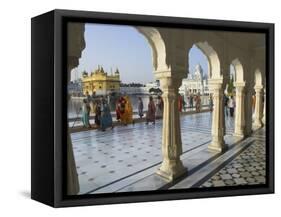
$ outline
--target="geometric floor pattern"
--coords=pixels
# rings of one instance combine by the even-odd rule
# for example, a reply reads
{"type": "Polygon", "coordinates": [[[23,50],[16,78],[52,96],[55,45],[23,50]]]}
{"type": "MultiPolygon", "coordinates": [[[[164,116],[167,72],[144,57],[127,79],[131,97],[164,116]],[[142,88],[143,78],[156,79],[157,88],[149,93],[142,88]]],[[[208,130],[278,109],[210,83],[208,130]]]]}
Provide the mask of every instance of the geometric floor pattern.
{"type": "Polygon", "coordinates": [[[265,177],[266,173],[265,162],[265,145],[264,140],[256,140],[253,144],[244,151],[236,158],[228,164],[225,167],[215,174],[208,180],[203,184],[199,187],[216,187],[229,186],[244,185],[265,184],[266,180],[265,177]]]}
{"type": "MultiPolygon", "coordinates": [[[[79,180],[80,188],[79,194],[96,194],[105,189],[109,192],[113,192],[118,191],[118,187],[129,186],[143,178],[144,174],[154,173],[156,169],[160,166],[162,161],[161,146],[162,120],[157,120],[155,125],[140,123],[134,125],[122,126],[117,126],[113,129],[109,129],[105,131],[94,130],[72,133],[71,136],[79,180]]],[[[202,183],[200,187],[233,185],[247,183],[247,184],[264,182],[265,173],[264,132],[260,132],[257,136],[255,142],[245,150],[225,167],[218,171],[202,183]],[[231,175],[233,183],[228,180],[231,175]]],[[[205,147],[211,140],[211,112],[201,113],[181,116],[181,129],[183,156],[205,147]]],[[[229,117],[225,120],[226,128],[226,135],[230,138],[233,132],[234,119],[229,117]]],[[[153,186],[153,183],[148,184],[153,186]]]]}

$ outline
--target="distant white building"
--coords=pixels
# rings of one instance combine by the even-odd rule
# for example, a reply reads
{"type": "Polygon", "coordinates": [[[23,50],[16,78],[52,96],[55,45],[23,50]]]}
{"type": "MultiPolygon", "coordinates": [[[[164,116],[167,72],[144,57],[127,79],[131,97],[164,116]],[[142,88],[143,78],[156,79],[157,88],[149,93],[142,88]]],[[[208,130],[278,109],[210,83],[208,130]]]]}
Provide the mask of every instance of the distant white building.
{"type": "Polygon", "coordinates": [[[153,88],[155,89],[160,88],[159,81],[154,81],[156,82],[150,82],[146,84],[143,86],[138,87],[126,86],[121,86],[120,88],[120,92],[124,94],[124,93],[127,94],[131,95],[132,94],[150,94],[149,91],[152,87],[153,88]]]}
{"type": "Polygon", "coordinates": [[[186,96],[190,94],[196,94],[200,93],[202,95],[209,95],[208,81],[207,76],[204,76],[202,67],[198,64],[199,65],[196,65],[194,73],[189,73],[187,78],[186,78],[182,80],[182,84],[179,89],[179,93],[186,96]]]}
{"type": "Polygon", "coordinates": [[[126,94],[130,95],[135,94],[147,94],[148,92],[146,91],[146,87],[122,87],[121,85],[120,90],[120,91],[122,94],[126,94]]]}
{"type": "Polygon", "coordinates": [[[160,88],[160,84],[158,80],[155,80],[157,81],[147,83],[145,86],[147,89],[154,88],[160,88]]]}
{"type": "Polygon", "coordinates": [[[68,85],[68,93],[73,96],[78,96],[82,95],[82,84],[81,79],[76,79],[78,80],[71,81],[68,85]]]}

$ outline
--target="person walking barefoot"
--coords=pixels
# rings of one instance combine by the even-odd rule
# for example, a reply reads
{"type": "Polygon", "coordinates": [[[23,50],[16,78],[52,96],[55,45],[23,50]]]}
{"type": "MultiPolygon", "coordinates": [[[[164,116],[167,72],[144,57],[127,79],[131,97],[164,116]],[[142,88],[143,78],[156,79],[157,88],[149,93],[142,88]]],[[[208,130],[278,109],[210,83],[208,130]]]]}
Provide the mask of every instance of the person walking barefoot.
{"type": "Polygon", "coordinates": [[[152,96],[149,97],[148,110],[146,114],[146,124],[148,124],[149,122],[153,122],[151,123],[155,124],[155,113],[156,109],[152,96]]]}

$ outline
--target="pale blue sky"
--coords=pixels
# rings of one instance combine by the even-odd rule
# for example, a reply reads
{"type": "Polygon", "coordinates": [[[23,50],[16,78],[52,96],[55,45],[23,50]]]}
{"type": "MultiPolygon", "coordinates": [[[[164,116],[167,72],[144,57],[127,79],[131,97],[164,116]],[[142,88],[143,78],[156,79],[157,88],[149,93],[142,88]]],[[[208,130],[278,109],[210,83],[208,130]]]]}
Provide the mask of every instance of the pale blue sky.
{"type": "MultiPolygon", "coordinates": [[[[154,80],[152,61],[152,52],[150,46],[144,36],[140,34],[137,30],[130,26],[120,25],[96,24],[85,24],[85,36],[86,48],[83,50],[78,67],[72,71],[72,80],[81,77],[81,72],[85,70],[88,72],[95,70],[99,65],[103,66],[104,70],[110,74],[112,68],[113,73],[118,66],[120,73],[122,83],[137,82],[144,84],[154,80]]],[[[203,74],[207,73],[207,60],[203,53],[198,48],[194,47],[186,54],[186,61],[188,61],[188,54],[189,56],[189,70],[193,72],[196,64],[200,64],[203,69],[203,74]]]]}

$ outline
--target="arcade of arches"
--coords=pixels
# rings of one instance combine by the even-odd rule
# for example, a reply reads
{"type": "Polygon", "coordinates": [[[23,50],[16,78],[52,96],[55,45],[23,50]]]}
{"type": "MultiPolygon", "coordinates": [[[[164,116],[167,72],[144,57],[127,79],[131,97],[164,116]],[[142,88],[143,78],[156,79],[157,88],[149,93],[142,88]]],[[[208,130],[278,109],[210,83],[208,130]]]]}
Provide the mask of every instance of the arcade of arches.
{"type": "MultiPolygon", "coordinates": [[[[251,134],[253,127],[258,128],[262,127],[265,123],[265,99],[263,102],[263,94],[265,94],[265,37],[263,34],[251,33],[193,30],[157,28],[147,27],[136,27],[136,30],[146,38],[152,50],[154,72],[156,79],[160,81],[161,88],[163,91],[164,108],[162,134],[162,163],[156,173],[170,181],[188,173],[188,165],[184,165],[181,160],[182,148],[180,119],[176,101],[178,92],[182,79],[186,77],[186,69],[188,68],[186,58],[186,53],[195,45],[206,55],[208,62],[209,89],[213,96],[213,102],[212,123],[211,130],[212,140],[208,146],[209,150],[216,152],[224,152],[227,148],[227,144],[224,139],[225,131],[225,126],[223,96],[226,85],[229,79],[229,66],[233,65],[235,72],[234,81],[234,85],[236,89],[236,100],[234,128],[234,136],[241,138],[245,138],[251,134]],[[255,93],[255,105],[253,112],[252,97],[255,93]]],[[[72,23],[68,28],[68,73],[78,65],[81,53],[85,46],[84,37],[84,24],[72,23]]],[[[68,147],[68,194],[75,194],[79,191],[79,187],[73,153],[71,140],[69,138],[68,147]]]]}

